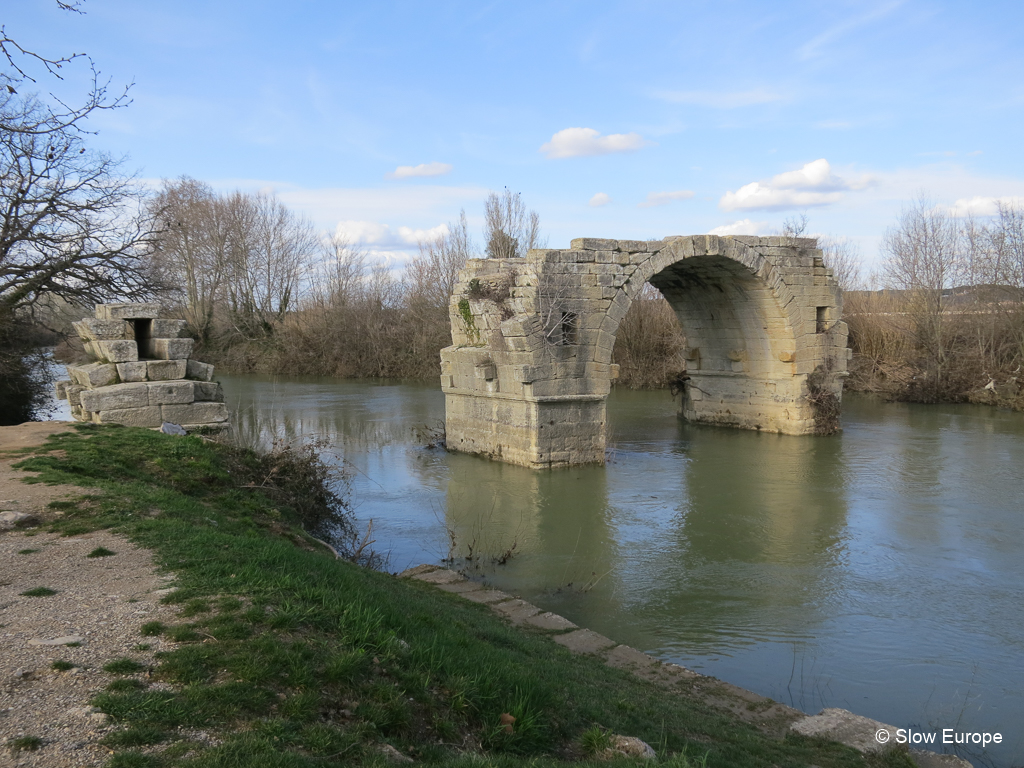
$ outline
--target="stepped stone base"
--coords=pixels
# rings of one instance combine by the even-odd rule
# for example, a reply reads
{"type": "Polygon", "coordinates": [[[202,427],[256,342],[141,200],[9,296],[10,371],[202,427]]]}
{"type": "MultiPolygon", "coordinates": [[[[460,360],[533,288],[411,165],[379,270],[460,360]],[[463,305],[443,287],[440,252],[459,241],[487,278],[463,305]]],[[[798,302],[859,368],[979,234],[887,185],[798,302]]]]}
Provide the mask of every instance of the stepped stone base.
{"type": "Polygon", "coordinates": [[[182,337],[185,320],[159,319],[160,305],[155,303],[125,304],[97,305],[94,317],[72,324],[94,362],[67,366],[68,379],[56,383],[56,398],[68,400],[75,420],[156,428],[168,423],[180,426],[187,431],[222,431],[231,427],[222,387],[212,380],[214,367],[190,358],[195,340],[182,337]]]}

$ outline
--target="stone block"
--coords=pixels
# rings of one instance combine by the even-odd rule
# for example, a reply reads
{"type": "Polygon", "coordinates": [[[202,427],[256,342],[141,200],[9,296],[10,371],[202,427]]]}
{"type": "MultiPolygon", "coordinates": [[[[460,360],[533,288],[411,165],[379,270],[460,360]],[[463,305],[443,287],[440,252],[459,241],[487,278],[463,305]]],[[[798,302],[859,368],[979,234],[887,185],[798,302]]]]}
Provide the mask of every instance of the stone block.
{"type": "Polygon", "coordinates": [[[149,405],[182,404],[192,403],[195,399],[195,383],[191,381],[168,381],[164,382],[147,382],[149,405]]]}
{"type": "Polygon", "coordinates": [[[150,332],[151,337],[172,339],[182,337],[186,324],[186,320],[174,319],[154,319],[152,322],[150,332]]]}
{"type": "Polygon", "coordinates": [[[577,238],[570,241],[570,249],[574,251],[590,250],[601,251],[615,251],[619,250],[619,245],[618,241],[610,239],[588,238],[577,238]]]}
{"type": "Polygon", "coordinates": [[[55,382],[55,398],[59,400],[67,400],[67,387],[73,383],[69,380],[60,380],[55,382]]]}
{"type": "Polygon", "coordinates": [[[81,408],[80,393],[87,390],[80,385],[74,384],[70,384],[66,387],[65,396],[72,408],[81,408]]]}
{"type": "Polygon", "coordinates": [[[76,366],[68,366],[67,370],[70,378],[77,384],[90,389],[118,383],[118,373],[115,365],[107,363],[91,363],[86,365],[76,366]]]}
{"type": "Polygon", "coordinates": [[[151,303],[125,303],[103,304],[96,305],[95,312],[96,319],[103,320],[154,319],[160,315],[160,304],[153,302],[151,303]]]}
{"type": "Polygon", "coordinates": [[[220,384],[216,382],[191,382],[194,387],[195,402],[224,402],[224,397],[223,390],[220,384]]]}
{"type": "Polygon", "coordinates": [[[195,340],[188,338],[151,338],[146,342],[144,354],[148,358],[164,360],[184,360],[189,358],[193,350],[195,340]]]}
{"type": "Polygon", "coordinates": [[[190,404],[172,404],[160,406],[163,421],[181,425],[195,425],[228,421],[228,409],[224,403],[208,402],[199,402],[190,404]]]}
{"type": "Polygon", "coordinates": [[[86,349],[100,361],[111,363],[133,362],[138,360],[138,347],[134,340],[118,339],[114,340],[93,340],[86,343],[86,349]]]}
{"type": "Polygon", "coordinates": [[[80,321],[71,324],[82,341],[125,339],[125,324],[123,320],[100,320],[93,318],[84,318],[80,321]]]}
{"type": "Polygon", "coordinates": [[[122,382],[141,382],[146,380],[147,374],[147,364],[144,360],[131,362],[117,363],[117,369],[118,375],[122,382]]]}
{"type": "Polygon", "coordinates": [[[214,369],[212,364],[203,363],[192,359],[188,359],[185,376],[190,379],[198,381],[204,381],[208,382],[212,380],[214,369]]]}
{"type": "Polygon", "coordinates": [[[112,409],[92,414],[92,422],[102,424],[115,423],[127,426],[148,427],[158,427],[162,425],[161,406],[146,406],[136,408],[112,409]]]}
{"type": "Polygon", "coordinates": [[[93,412],[120,409],[129,409],[143,407],[150,404],[146,383],[124,383],[81,392],[80,399],[83,408],[93,412]]]}
{"type": "Polygon", "coordinates": [[[157,360],[145,361],[147,366],[147,380],[154,381],[181,379],[185,378],[186,368],[186,360],[157,360]]]}

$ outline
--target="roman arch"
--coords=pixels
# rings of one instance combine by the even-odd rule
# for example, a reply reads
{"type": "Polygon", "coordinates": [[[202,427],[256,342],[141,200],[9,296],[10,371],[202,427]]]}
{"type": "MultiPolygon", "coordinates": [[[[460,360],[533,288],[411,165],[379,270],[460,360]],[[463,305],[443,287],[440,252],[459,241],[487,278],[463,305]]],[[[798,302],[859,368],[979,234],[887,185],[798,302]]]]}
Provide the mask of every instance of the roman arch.
{"type": "Polygon", "coordinates": [[[847,360],[847,329],[841,319],[841,295],[814,239],[699,235],[644,242],[584,238],[573,240],[569,250],[532,250],[525,259],[480,259],[467,262],[450,300],[453,345],[441,351],[442,387],[445,395],[448,448],[536,468],[604,462],[606,432],[605,401],[618,371],[611,358],[617,330],[631,303],[648,280],[660,290],[675,310],[687,339],[686,362],[680,415],[690,421],[798,435],[829,430],[821,408],[837,409],[847,360]]]}

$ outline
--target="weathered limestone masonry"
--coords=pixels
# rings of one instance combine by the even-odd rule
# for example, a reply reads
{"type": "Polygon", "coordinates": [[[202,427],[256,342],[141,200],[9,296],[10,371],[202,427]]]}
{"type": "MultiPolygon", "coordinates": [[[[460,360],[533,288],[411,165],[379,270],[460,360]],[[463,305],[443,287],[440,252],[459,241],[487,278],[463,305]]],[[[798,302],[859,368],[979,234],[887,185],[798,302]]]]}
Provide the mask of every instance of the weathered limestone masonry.
{"type": "Polygon", "coordinates": [[[220,430],[228,428],[228,412],[220,384],[212,381],[213,366],[190,358],[195,340],[181,337],[185,326],[185,320],[159,319],[160,305],[156,303],[97,304],[94,317],[72,324],[94,362],[66,367],[70,378],[56,383],[57,398],[69,400],[75,420],[158,428],[165,422],[181,426],[187,431],[201,428],[220,430]]]}
{"type": "Polygon", "coordinates": [[[660,289],[677,314],[689,345],[681,416],[692,421],[792,434],[821,432],[816,410],[825,400],[837,408],[848,356],[846,323],[841,322],[841,294],[830,270],[826,268],[814,238],[696,236],[642,242],[585,238],[572,240],[570,250],[532,250],[525,259],[471,259],[461,273],[450,303],[453,345],[441,351],[442,387],[445,393],[448,448],[538,468],[604,462],[606,433],[605,401],[618,370],[611,357],[617,330],[630,305],[648,281],[660,289]]]}

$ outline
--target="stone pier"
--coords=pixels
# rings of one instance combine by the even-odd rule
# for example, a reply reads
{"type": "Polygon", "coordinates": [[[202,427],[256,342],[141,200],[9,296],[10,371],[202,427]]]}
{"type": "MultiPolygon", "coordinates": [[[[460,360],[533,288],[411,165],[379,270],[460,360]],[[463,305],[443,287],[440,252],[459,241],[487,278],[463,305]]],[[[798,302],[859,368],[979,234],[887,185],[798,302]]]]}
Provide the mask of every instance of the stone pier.
{"type": "Polygon", "coordinates": [[[194,340],[183,336],[186,320],[160,318],[161,306],[155,303],[97,304],[94,316],[72,324],[92,362],[67,366],[69,379],[56,382],[56,397],[69,401],[73,418],[77,420],[156,428],[169,424],[191,431],[221,431],[229,428],[228,413],[221,384],[212,381],[214,366],[191,358],[194,340]]]}
{"type": "Polygon", "coordinates": [[[525,259],[480,259],[467,262],[450,302],[453,344],[441,352],[448,448],[537,468],[604,462],[606,432],[605,402],[617,370],[611,356],[620,322],[647,281],[658,288],[672,306],[687,338],[686,371],[680,371],[681,416],[695,422],[799,435],[833,430],[821,411],[824,405],[837,409],[848,359],[846,326],[841,320],[841,293],[813,238],[695,236],[649,241],[575,239],[568,250],[532,250],[525,259]]]}

